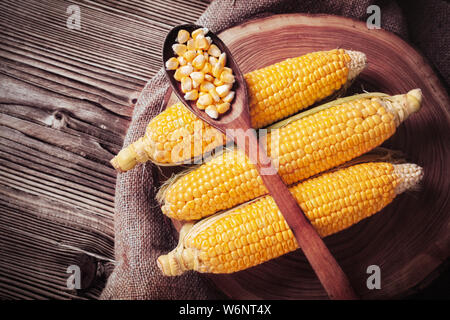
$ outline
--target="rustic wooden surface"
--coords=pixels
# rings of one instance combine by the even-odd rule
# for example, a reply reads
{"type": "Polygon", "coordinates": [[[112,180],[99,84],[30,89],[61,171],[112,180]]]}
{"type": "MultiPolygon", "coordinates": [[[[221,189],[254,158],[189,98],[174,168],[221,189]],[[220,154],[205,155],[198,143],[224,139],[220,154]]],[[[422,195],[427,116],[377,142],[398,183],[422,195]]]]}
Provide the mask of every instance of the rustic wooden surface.
{"type": "Polygon", "coordinates": [[[152,1],[144,2],[135,0],[117,1],[28,1],[0,1],[0,294],[0,298],[97,298],[104,285],[104,281],[114,262],[113,200],[116,174],[108,162],[121,146],[133,108],[132,104],[145,83],[161,66],[160,50],[166,33],[176,24],[194,22],[207,6],[207,1],[152,1]],[[74,264],[80,265],[86,280],[97,272],[99,276],[88,290],[71,291],[66,288],[67,267],[74,264]],[[67,6],[78,4],[81,10],[81,31],[66,28],[67,6]]]}
{"type": "MultiPolygon", "coordinates": [[[[318,50],[327,50],[337,47],[362,51],[367,54],[368,66],[349,91],[360,92],[364,90],[385,92],[391,94],[405,93],[414,88],[422,88],[424,99],[422,110],[410,118],[398,128],[394,137],[388,140],[385,146],[404,152],[406,159],[424,167],[425,174],[420,192],[408,192],[397,197],[393,203],[376,215],[344,231],[326,238],[325,242],[349,278],[358,295],[365,299],[384,299],[406,297],[442,272],[450,255],[450,222],[448,192],[450,185],[448,178],[448,168],[450,164],[448,139],[450,119],[449,109],[450,99],[427,63],[416,51],[398,37],[382,30],[368,30],[364,23],[333,16],[312,16],[293,14],[273,16],[253,21],[227,30],[219,34],[221,38],[228,46],[243,72],[248,72],[290,57],[318,50]],[[368,290],[366,268],[373,264],[381,266],[382,290],[368,290]]],[[[327,298],[325,293],[302,252],[299,250],[267,263],[232,275],[210,275],[214,282],[230,297],[240,299],[304,299],[327,298]]]]}

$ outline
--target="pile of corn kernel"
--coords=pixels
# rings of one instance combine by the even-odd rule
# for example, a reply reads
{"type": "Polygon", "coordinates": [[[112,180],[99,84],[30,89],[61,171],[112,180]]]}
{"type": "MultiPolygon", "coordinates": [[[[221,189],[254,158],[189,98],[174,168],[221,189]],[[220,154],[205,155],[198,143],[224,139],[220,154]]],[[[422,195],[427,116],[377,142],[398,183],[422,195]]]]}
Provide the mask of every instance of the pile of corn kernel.
{"type": "Polygon", "coordinates": [[[206,36],[209,31],[207,28],[198,28],[190,34],[187,30],[180,29],[177,35],[177,43],[171,46],[176,56],[171,58],[166,61],[166,69],[171,70],[175,70],[174,77],[176,80],[181,82],[181,89],[186,100],[196,101],[196,105],[200,110],[204,110],[207,115],[214,119],[218,119],[219,115],[226,113],[230,108],[231,103],[235,96],[235,92],[231,90],[235,79],[232,70],[226,66],[226,53],[221,51],[214,43],[213,45],[211,38],[206,36]]]}

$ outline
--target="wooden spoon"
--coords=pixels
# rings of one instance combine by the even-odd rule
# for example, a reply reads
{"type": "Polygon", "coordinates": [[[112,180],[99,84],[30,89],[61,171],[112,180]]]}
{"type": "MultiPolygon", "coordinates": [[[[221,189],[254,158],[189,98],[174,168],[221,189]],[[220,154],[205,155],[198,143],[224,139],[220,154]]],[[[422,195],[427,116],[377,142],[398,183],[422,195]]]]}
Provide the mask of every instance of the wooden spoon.
{"type": "MultiPolygon", "coordinates": [[[[263,146],[259,144],[255,131],[252,129],[249,111],[247,88],[243,75],[226,45],[213,32],[208,32],[207,36],[211,37],[213,43],[223,52],[227,54],[227,66],[232,69],[236,80],[232,88],[236,93],[230,109],[227,113],[220,115],[217,120],[211,118],[203,111],[197,108],[194,101],[188,101],[184,99],[184,95],[181,89],[181,83],[174,79],[174,70],[166,70],[167,77],[176,95],[185,106],[199,118],[213,126],[233,139],[255,165],[266,187],[292,231],[298,243],[322,284],[328,295],[332,299],[357,299],[357,296],[352,288],[348,279],[313,227],[280,177],[274,170],[270,170],[272,166],[271,160],[267,155],[263,146]]],[[[163,50],[163,65],[170,58],[174,56],[172,45],[176,43],[177,34],[181,28],[190,32],[202,27],[197,25],[187,24],[177,26],[170,31],[165,40],[163,50]]]]}

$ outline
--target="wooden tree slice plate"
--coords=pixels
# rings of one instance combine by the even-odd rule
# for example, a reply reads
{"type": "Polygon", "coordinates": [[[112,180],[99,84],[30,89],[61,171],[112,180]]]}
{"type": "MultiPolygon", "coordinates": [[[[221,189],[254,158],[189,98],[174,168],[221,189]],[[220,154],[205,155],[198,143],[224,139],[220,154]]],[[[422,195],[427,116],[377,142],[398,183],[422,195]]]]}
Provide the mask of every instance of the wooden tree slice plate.
{"type": "MultiPolygon", "coordinates": [[[[405,42],[393,34],[383,30],[368,30],[364,23],[341,17],[324,15],[289,14],[272,16],[251,21],[220,33],[220,37],[229,47],[237,62],[244,73],[293,57],[314,51],[341,48],[363,51],[367,56],[369,66],[353,85],[350,92],[377,91],[393,94],[404,93],[413,88],[422,88],[424,99],[422,110],[399,127],[395,136],[385,143],[386,147],[403,151],[408,161],[424,166],[425,175],[420,191],[403,194],[381,212],[344,231],[326,238],[325,242],[348,276],[357,293],[364,299],[397,298],[409,294],[432,279],[439,271],[440,264],[450,256],[450,236],[449,173],[450,164],[449,149],[449,98],[433,71],[421,55],[405,42]],[[368,290],[366,283],[368,276],[367,267],[371,265],[378,265],[381,270],[381,289],[368,290]]],[[[230,275],[207,275],[225,294],[234,299],[317,299],[328,298],[300,249],[284,256],[256,267],[230,275]]],[[[175,101],[174,94],[167,98],[168,103],[175,101]]],[[[173,223],[179,228],[178,221],[173,223]]]]}

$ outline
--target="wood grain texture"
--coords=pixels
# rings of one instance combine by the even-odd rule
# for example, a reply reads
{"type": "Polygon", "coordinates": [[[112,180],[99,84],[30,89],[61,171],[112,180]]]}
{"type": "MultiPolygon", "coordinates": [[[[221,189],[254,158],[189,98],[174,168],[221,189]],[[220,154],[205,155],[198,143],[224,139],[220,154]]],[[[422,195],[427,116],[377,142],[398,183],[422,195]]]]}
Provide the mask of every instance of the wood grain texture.
{"type": "MultiPolygon", "coordinates": [[[[450,116],[448,106],[450,102],[449,98],[426,61],[411,47],[393,34],[380,30],[368,30],[363,23],[335,16],[313,16],[294,14],[273,16],[249,22],[222,32],[219,36],[227,45],[244,73],[266,66],[290,57],[297,56],[313,51],[340,48],[363,51],[367,55],[368,67],[350,89],[349,94],[363,91],[379,91],[391,94],[405,93],[414,88],[421,88],[424,96],[423,109],[399,127],[394,137],[387,141],[383,146],[402,151],[408,161],[424,166],[425,174],[420,192],[410,192],[401,195],[380,213],[344,231],[326,238],[325,242],[349,278],[358,295],[363,299],[398,298],[413,293],[424,281],[428,282],[438,274],[439,268],[450,256],[450,206],[448,192],[450,185],[448,169],[450,165],[449,134],[450,116]],[[381,269],[381,290],[369,290],[366,285],[367,275],[366,270],[369,265],[378,265],[381,269]]],[[[302,252],[300,250],[248,270],[229,275],[210,275],[216,285],[232,298],[247,299],[310,299],[327,298],[325,293],[302,252]]],[[[173,102],[173,95],[167,99],[173,102]]]]}
{"type": "Polygon", "coordinates": [[[81,299],[98,297],[104,285],[106,277],[114,263],[114,228],[113,223],[115,172],[108,161],[121,147],[133,109],[133,104],[146,81],[160,69],[162,42],[167,32],[175,25],[195,21],[207,5],[206,1],[87,1],[5,1],[0,2],[0,298],[5,299],[81,299]],[[82,280],[85,290],[71,291],[66,288],[67,267],[73,264],[80,265],[85,274],[82,280]],[[67,7],[74,4],[79,5],[81,12],[81,30],[71,30],[66,27],[67,7]]]}

